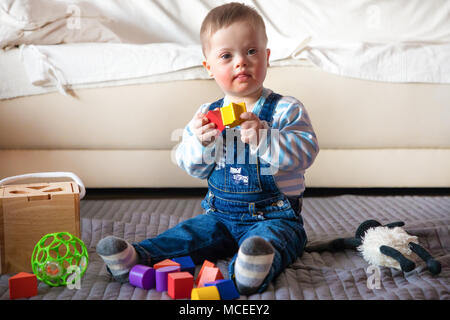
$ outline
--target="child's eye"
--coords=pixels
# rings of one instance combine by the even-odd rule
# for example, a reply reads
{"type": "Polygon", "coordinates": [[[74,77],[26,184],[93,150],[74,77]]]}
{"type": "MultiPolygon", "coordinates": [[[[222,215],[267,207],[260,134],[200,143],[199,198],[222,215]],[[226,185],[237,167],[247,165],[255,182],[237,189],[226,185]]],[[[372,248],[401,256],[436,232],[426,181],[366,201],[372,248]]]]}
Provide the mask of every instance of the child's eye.
{"type": "Polygon", "coordinates": [[[222,60],[223,59],[230,59],[231,58],[231,54],[227,53],[226,53],[224,54],[223,54],[220,56],[222,60]]]}
{"type": "Polygon", "coordinates": [[[248,51],[248,55],[252,55],[256,54],[257,50],[255,49],[249,49],[248,51]]]}

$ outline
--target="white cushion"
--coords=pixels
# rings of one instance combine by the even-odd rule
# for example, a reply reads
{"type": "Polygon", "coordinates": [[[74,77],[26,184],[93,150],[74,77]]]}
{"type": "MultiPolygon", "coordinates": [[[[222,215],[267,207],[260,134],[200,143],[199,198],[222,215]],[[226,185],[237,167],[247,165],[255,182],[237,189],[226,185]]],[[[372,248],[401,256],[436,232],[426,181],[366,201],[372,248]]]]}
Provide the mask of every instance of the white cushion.
{"type": "Polygon", "coordinates": [[[47,45],[64,43],[83,42],[120,42],[120,40],[113,31],[112,31],[102,23],[109,20],[99,14],[92,8],[84,7],[82,8],[66,2],[51,0],[5,0],[0,3],[0,48],[8,48],[23,44],[34,44],[47,45]]]}

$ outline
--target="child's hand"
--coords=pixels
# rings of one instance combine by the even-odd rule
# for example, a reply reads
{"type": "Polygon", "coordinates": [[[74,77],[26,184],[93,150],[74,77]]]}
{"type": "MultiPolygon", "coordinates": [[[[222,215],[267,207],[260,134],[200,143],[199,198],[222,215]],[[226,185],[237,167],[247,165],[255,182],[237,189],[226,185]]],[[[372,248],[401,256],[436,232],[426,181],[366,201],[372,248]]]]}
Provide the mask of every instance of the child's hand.
{"type": "Polygon", "coordinates": [[[208,118],[202,113],[197,113],[193,119],[193,129],[194,133],[203,146],[208,146],[213,140],[214,142],[215,136],[220,132],[216,129],[216,123],[210,122],[208,118]]]}
{"type": "Polygon", "coordinates": [[[241,120],[246,120],[240,125],[241,129],[241,142],[251,144],[256,146],[259,142],[259,130],[264,128],[258,116],[251,112],[245,112],[240,115],[241,120]]]}

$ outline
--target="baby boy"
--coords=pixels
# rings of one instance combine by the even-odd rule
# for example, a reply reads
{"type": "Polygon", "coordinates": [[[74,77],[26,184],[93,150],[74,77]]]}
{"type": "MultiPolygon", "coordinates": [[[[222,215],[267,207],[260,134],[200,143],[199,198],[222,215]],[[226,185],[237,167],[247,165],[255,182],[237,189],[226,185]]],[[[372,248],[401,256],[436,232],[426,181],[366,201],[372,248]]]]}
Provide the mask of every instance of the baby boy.
{"type": "Polygon", "coordinates": [[[183,256],[190,256],[196,264],[201,264],[205,259],[213,261],[230,257],[228,275],[234,281],[240,293],[245,295],[264,291],[273,279],[298,258],[302,255],[307,239],[301,214],[305,170],[312,164],[319,151],[317,140],[305,107],[295,98],[278,94],[263,86],[269,64],[270,51],[267,47],[267,38],[263,19],[253,8],[239,3],[229,3],[212,9],[203,21],[200,36],[205,60],[202,64],[224,93],[224,97],[220,100],[202,105],[185,128],[182,140],[176,151],[177,164],[192,176],[208,181],[208,191],[202,202],[204,213],[182,222],[153,238],[130,244],[125,240],[112,236],[102,239],[97,246],[97,252],[104,260],[110,273],[117,281],[127,281],[129,270],[137,263],[151,265],[163,260],[183,256]],[[219,131],[214,123],[209,121],[205,115],[209,111],[231,104],[245,102],[247,110],[239,116],[242,122],[239,126],[219,131]]]}

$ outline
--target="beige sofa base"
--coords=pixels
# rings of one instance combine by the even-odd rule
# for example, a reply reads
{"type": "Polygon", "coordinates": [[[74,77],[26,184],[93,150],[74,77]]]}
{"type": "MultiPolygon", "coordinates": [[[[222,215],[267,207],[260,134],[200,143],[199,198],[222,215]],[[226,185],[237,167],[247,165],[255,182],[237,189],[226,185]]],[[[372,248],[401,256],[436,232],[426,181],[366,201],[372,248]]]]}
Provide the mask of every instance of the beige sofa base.
{"type": "MultiPolygon", "coordinates": [[[[0,150],[0,165],[3,177],[32,172],[55,171],[70,171],[78,174],[88,188],[125,188],[206,187],[206,181],[190,177],[171,161],[171,150],[0,150]]],[[[450,149],[326,149],[321,151],[320,156],[306,174],[306,183],[308,187],[354,188],[359,187],[449,187],[450,175],[448,168],[450,161],[450,149]]]]}
{"type": "MultiPolygon", "coordinates": [[[[0,101],[0,178],[24,173],[48,171],[69,171],[77,173],[89,188],[127,188],[206,187],[206,182],[189,176],[171,160],[171,151],[179,143],[184,127],[202,103],[214,101],[224,95],[213,80],[188,80],[75,90],[78,98],[67,97],[56,92],[0,101]]],[[[306,183],[308,187],[341,188],[379,188],[450,187],[450,84],[389,83],[347,78],[327,73],[315,67],[290,66],[269,68],[265,86],[279,93],[299,98],[306,107],[314,127],[321,149],[313,165],[307,172],[306,183]]]]}

